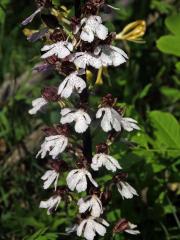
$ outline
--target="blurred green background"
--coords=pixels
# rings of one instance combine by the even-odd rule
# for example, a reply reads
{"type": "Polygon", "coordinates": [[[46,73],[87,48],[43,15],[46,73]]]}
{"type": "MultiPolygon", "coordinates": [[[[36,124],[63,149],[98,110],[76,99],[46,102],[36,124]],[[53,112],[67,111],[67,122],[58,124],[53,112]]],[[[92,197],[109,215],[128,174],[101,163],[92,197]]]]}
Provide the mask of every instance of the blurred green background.
{"type": "MultiPolygon", "coordinates": [[[[125,171],[129,172],[129,182],[139,191],[140,197],[123,201],[117,192],[113,192],[113,201],[109,203],[105,216],[112,227],[120,218],[124,217],[137,224],[141,232],[140,236],[132,236],[121,234],[114,236],[114,240],[129,239],[160,240],[180,239],[180,225],[178,204],[180,191],[180,177],[179,173],[180,159],[180,127],[178,121],[180,114],[180,99],[179,82],[180,64],[177,59],[180,55],[180,16],[177,12],[180,6],[179,1],[171,0],[116,0],[107,2],[121,9],[117,11],[111,11],[105,14],[107,25],[112,31],[120,32],[126,24],[139,19],[147,21],[147,30],[143,38],[146,42],[139,44],[127,41],[116,43],[127,52],[130,58],[127,64],[115,69],[109,69],[109,77],[104,77],[104,85],[97,88],[95,94],[90,98],[93,104],[108,91],[118,98],[119,102],[126,105],[127,115],[137,119],[141,127],[141,131],[130,134],[125,134],[122,139],[112,146],[111,152],[120,162],[125,171]]],[[[33,117],[28,114],[32,99],[39,97],[41,88],[47,85],[58,85],[59,77],[56,73],[50,74],[40,74],[32,72],[32,68],[39,61],[41,42],[29,43],[23,34],[20,22],[34,11],[35,7],[33,1],[21,0],[0,0],[0,149],[0,239],[53,240],[76,239],[75,235],[71,237],[63,234],[65,227],[72,223],[72,219],[75,215],[77,210],[72,203],[67,210],[62,204],[54,216],[47,216],[45,211],[38,208],[40,200],[47,198],[52,194],[42,190],[41,176],[45,170],[46,160],[35,159],[35,155],[38,149],[42,136],[41,129],[44,124],[57,123],[59,119],[59,108],[53,106],[46,112],[33,117]]],[[[40,25],[38,16],[27,28],[36,29],[40,25]]],[[[73,1],[65,1],[57,0],[53,2],[64,4],[70,9],[73,5],[73,1]]],[[[99,183],[104,182],[110,177],[105,171],[99,179],[99,183]]],[[[103,239],[112,240],[111,230],[107,235],[103,239]]],[[[105,136],[99,134],[99,140],[105,136]]]]}

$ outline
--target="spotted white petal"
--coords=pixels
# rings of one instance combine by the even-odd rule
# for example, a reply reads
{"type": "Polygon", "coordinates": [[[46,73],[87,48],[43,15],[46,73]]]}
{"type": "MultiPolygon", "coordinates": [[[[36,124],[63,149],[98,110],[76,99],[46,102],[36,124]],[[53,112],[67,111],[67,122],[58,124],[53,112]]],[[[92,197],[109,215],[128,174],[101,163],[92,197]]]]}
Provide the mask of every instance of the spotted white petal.
{"type": "Polygon", "coordinates": [[[135,235],[140,234],[140,231],[135,229],[136,227],[137,229],[137,225],[133,224],[130,222],[128,222],[129,228],[130,229],[127,229],[124,231],[130,234],[135,235]]]}
{"type": "Polygon", "coordinates": [[[92,177],[91,173],[86,170],[85,169],[85,173],[88,177],[92,184],[96,187],[98,187],[98,185],[94,179],[92,177]]]}
{"type": "Polygon", "coordinates": [[[65,58],[66,57],[70,54],[73,49],[73,45],[70,43],[65,41],[61,41],[50,45],[46,45],[40,50],[42,51],[46,51],[46,53],[45,53],[40,57],[44,59],[50,57],[54,55],[61,59],[65,58]]]}
{"type": "Polygon", "coordinates": [[[44,158],[48,152],[53,159],[55,159],[58,155],[58,154],[62,153],[65,149],[68,143],[68,140],[66,136],[62,135],[53,135],[55,136],[50,136],[46,137],[44,142],[41,144],[41,148],[37,155],[37,158],[40,154],[41,158],[44,158]]]}
{"type": "Polygon", "coordinates": [[[70,97],[70,96],[75,89],[78,93],[80,93],[86,88],[86,84],[84,80],[81,77],[77,76],[78,72],[74,72],[72,73],[64,79],[64,80],[60,85],[58,91],[58,93],[61,97],[66,98],[70,97]]]}
{"type": "Polygon", "coordinates": [[[100,235],[100,236],[104,236],[106,232],[106,228],[104,226],[109,226],[109,224],[103,219],[97,219],[91,216],[87,219],[83,220],[80,224],[77,229],[77,234],[78,236],[82,236],[83,235],[85,239],[89,240],[93,240],[96,235],[96,233],[100,235]],[[104,223],[104,222],[108,224],[106,225],[104,223]],[[101,220],[101,222],[98,221],[101,220]]]}
{"type": "Polygon", "coordinates": [[[95,217],[99,217],[103,212],[102,204],[100,200],[96,195],[92,195],[91,198],[89,195],[88,199],[86,199],[84,200],[83,198],[79,199],[78,204],[79,208],[79,212],[82,213],[86,212],[87,210],[91,211],[91,216],[95,217]]]}
{"type": "Polygon", "coordinates": [[[29,110],[29,114],[31,114],[32,115],[37,113],[42,107],[48,103],[47,100],[46,101],[43,97],[39,97],[41,98],[38,98],[32,101],[32,104],[33,108],[29,110]]]}
{"type": "Polygon", "coordinates": [[[134,188],[129,184],[126,182],[119,182],[117,185],[118,190],[122,197],[124,200],[124,198],[129,199],[133,198],[134,195],[137,195],[138,197],[138,194],[134,188]]]}
{"type": "Polygon", "coordinates": [[[86,41],[90,43],[94,41],[95,36],[100,39],[103,40],[105,40],[108,34],[108,29],[102,24],[102,20],[100,16],[89,16],[91,17],[82,19],[81,24],[82,25],[84,25],[81,32],[80,37],[83,41],[86,41]]]}
{"type": "Polygon", "coordinates": [[[100,169],[99,168],[102,166],[105,166],[107,170],[112,170],[110,171],[114,172],[118,169],[121,169],[121,167],[116,159],[109,155],[102,153],[98,153],[100,154],[97,154],[93,157],[91,165],[91,168],[96,171],[100,169]]]}
{"type": "Polygon", "coordinates": [[[45,201],[41,201],[39,207],[40,208],[47,208],[48,210],[47,209],[47,214],[50,215],[50,211],[53,209],[54,209],[56,210],[61,201],[61,197],[59,196],[52,196],[52,197],[45,201]]]}
{"type": "Polygon", "coordinates": [[[85,26],[87,27],[84,27],[80,35],[80,38],[84,41],[86,41],[90,43],[94,40],[94,33],[90,27],[89,26],[85,26]]]}
{"type": "Polygon", "coordinates": [[[122,126],[126,131],[130,132],[134,130],[134,129],[139,130],[140,130],[139,126],[137,125],[137,121],[131,118],[122,118],[121,122],[122,126]]]}
{"type": "Polygon", "coordinates": [[[43,180],[44,180],[43,188],[47,190],[54,181],[55,191],[57,187],[57,183],[59,175],[55,170],[49,170],[45,172],[45,174],[40,178],[43,180]]]}
{"type": "Polygon", "coordinates": [[[137,121],[131,118],[123,118],[114,108],[110,107],[102,107],[104,108],[99,108],[96,114],[96,118],[101,118],[102,116],[101,125],[102,129],[106,132],[110,131],[113,129],[118,132],[121,131],[122,128],[127,131],[131,131],[135,129],[138,130],[140,129],[137,124],[137,121]]]}
{"type": "Polygon", "coordinates": [[[83,109],[75,110],[67,108],[65,108],[61,110],[61,114],[62,116],[60,122],[63,124],[68,123],[75,122],[75,131],[78,133],[82,133],[86,131],[91,122],[91,118],[90,117],[83,109]]]}
{"type": "Polygon", "coordinates": [[[125,62],[128,58],[127,54],[121,49],[111,45],[100,45],[95,49],[94,53],[97,55],[98,51],[100,54],[100,58],[103,66],[108,66],[112,65],[116,67],[125,62]]]}
{"type": "Polygon", "coordinates": [[[96,234],[95,231],[94,226],[94,224],[95,226],[94,221],[90,220],[88,221],[87,221],[84,231],[84,238],[86,238],[88,240],[93,240],[96,234]]]}
{"type": "Polygon", "coordinates": [[[83,220],[77,228],[77,236],[81,237],[79,236],[81,236],[85,225],[87,221],[88,220],[83,220]]]}
{"type": "Polygon", "coordinates": [[[71,171],[70,171],[66,179],[67,183],[68,186],[71,191],[74,191],[75,189],[79,192],[82,192],[86,190],[87,188],[87,180],[86,175],[92,183],[93,185],[97,187],[97,183],[93,180],[91,175],[87,170],[83,169],[76,169],[71,171]]]}
{"type": "Polygon", "coordinates": [[[85,69],[87,66],[91,66],[97,69],[99,69],[102,65],[100,58],[96,56],[91,54],[92,53],[83,52],[80,52],[73,54],[70,59],[72,61],[73,61],[77,68],[81,68],[85,69]]]}
{"type": "Polygon", "coordinates": [[[99,24],[95,30],[96,30],[96,35],[99,39],[104,40],[106,39],[108,34],[108,31],[107,26],[106,28],[103,24],[99,24]]]}

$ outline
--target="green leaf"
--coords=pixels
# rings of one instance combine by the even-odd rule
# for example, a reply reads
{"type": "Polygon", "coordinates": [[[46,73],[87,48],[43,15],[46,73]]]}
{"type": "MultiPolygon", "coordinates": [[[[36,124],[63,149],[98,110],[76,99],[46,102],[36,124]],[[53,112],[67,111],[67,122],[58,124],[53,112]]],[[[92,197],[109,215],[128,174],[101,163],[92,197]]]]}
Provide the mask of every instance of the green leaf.
{"type": "Polygon", "coordinates": [[[179,100],[180,100],[180,91],[178,89],[174,88],[165,87],[161,87],[160,91],[161,91],[162,94],[168,98],[173,102],[175,102],[179,100]]]}
{"type": "Polygon", "coordinates": [[[180,71],[180,61],[176,63],[176,68],[179,73],[180,71]]]}
{"type": "Polygon", "coordinates": [[[160,149],[161,148],[172,150],[176,150],[179,151],[180,149],[180,127],[177,121],[172,114],[158,111],[153,111],[149,113],[149,117],[152,125],[154,128],[154,135],[156,138],[156,143],[160,149]]]}
{"type": "Polygon", "coordinates": [[[158,49],[165,53],[170,54],[172,54],[178,57],[180,57],[180,36],[166,35],[168,36],[164,36],[157,40],[157,45],[158,49]]]}
{"type": "Polygon", "coordinates": [[[148,93],[152,85],[152,83],[149,83],[149,85],[148,83],[140,93],[139,98],[144,98],[148,93]]]}
{"type": "Polygon", "coordinates": [[[180,36],[180,14],[176,15],[174,15],[167,18],[166,17],[165,23],[168,29],[173,33],[178,36],[180,36]]]}

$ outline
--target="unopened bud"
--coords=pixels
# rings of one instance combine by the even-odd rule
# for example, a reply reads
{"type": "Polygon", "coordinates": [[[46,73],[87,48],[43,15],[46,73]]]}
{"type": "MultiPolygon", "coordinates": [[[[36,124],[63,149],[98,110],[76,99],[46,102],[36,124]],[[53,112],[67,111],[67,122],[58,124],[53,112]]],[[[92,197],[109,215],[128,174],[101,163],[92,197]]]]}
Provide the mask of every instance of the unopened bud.
{"type": "Polygon", "coordinates": [[[56,93],[58,93],[58,89],[55,87],[46,87],[42,90],[42,94],[43,98],[44,98],[48,101],[50,101],[55,102],[59,100],[59,95],[56,93]]]}
{"type": "Polygon", "coordinates": [[[129,229],[129,223],[126,219],[122,219],[120,220],[116,223],[116,224],[113,229],[113,233],[119,233],[124,231],[128,229],[129,229]]]}
{"type": "Polygon", "coordinates": [[[141,37],[145,34],[146,28],[146,22],[143,20],[138,20],[136,21],[131,23],[125,26],[125,27],[120,33],[116,35],[116,40],[124,40],[133,41],[137,42],[142,40],[139,38],[141,37]]]}

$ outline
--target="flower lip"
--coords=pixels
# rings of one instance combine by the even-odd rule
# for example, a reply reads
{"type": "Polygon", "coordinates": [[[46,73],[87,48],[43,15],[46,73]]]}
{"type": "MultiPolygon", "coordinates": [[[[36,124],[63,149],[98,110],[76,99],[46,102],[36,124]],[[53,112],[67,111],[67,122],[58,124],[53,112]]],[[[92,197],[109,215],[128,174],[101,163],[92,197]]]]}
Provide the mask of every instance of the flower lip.
{"type": "Polygon", "coordinates": [[[119,233],[124,231],[128,229],[129,229],[129,223],[126,219],[122,219],[118,221],[114,227],[113,230],[114,233],[119,233]]]}
{"type": "Polygon", "coordinates": [[[56,93],[58,93],[58,89],[55,87],[45,87],[42,91],[42,95],[44,99],[45,97],[45,100],[55,102],[59,100],[59,95],[56,93]]]}
{"type": "Polygon", "coordinates": [[[111,107],[116,103],[117,99],[115,98],[113,98],[112,94],[108,94],[102,98],[102,104],[101,105],[105,107],[111,107]]]}
{"type": "Polygon", "coordinates": [[[97,145],[96,146],[96,153],[98,154],[99,153],[103,153],[108,154],[108,145],[106,143],[102,143],[97,145]]]}
{"type": "Polygon", "coordinates": [[[125,181],[128,177],[128,173],[122,172],[119,173],[113,177],[113,181],[116,183],[120,182],[121,181],[125,181]]]}

